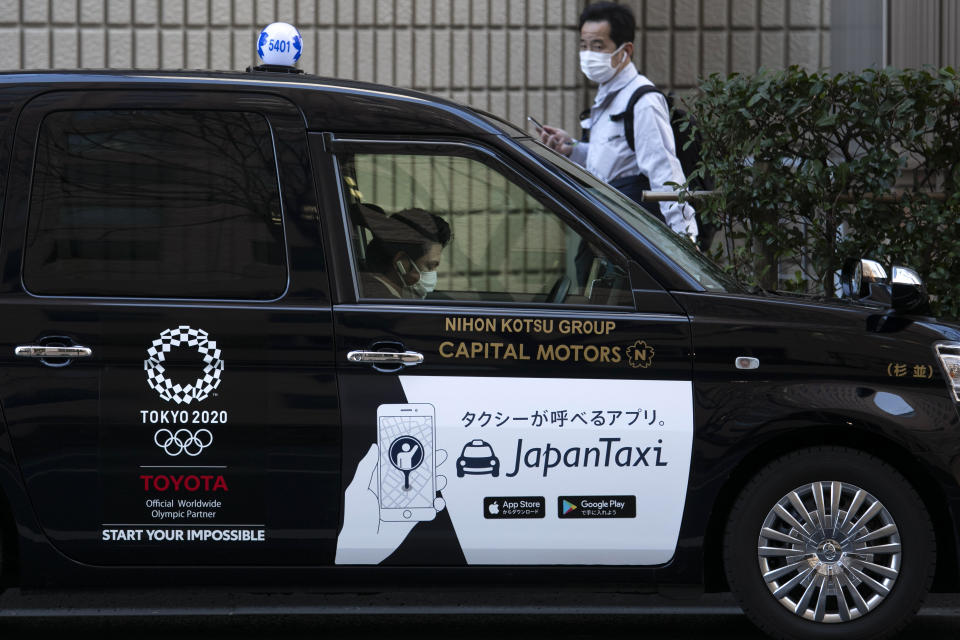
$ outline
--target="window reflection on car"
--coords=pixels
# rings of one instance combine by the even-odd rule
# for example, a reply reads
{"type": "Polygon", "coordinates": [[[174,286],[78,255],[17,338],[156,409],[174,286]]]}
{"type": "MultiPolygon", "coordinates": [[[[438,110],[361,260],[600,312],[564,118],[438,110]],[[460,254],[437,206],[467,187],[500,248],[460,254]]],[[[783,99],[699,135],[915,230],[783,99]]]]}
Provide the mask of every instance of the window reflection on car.
{"type": "Polygon", "coordinates": [[[707,291],[743,293],[745,289],[731,276],[701,253],[688,241],[668,228],[663,222],[655,219],[634,202],[572,162],[538,142],[531,139],[518,141],[537,157],[548,162],[551,168],[556,170],[571,183],[613,214],[628,224],[671,259],[707,291]]]}

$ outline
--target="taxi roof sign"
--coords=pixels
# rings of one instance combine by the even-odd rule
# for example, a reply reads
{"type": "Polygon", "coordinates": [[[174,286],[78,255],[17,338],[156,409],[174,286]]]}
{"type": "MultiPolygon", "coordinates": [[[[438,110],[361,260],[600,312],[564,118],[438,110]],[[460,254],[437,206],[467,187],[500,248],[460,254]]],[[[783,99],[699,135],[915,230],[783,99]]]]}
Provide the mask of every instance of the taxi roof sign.
{"type": "Polygon", "coordinates": [[[303,46],[301,37],[298,31],[293,25],[283,22],[276,22],[268,25],[261,30],[257,43],[257,53],[265,67],[293,67],[301,56],[303,46]]]}

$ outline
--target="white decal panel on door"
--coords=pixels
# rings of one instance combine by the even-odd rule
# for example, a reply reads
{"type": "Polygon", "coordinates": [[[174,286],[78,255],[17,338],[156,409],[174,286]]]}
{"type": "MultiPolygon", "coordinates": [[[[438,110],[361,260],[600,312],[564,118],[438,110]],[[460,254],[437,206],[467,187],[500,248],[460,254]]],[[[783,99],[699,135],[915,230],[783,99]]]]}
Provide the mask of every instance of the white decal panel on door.
{"type": "MultiPolygon", "coordinates": [[[[436,442],[433,465],[439,494],[434,505],[448,509],[456,536],[468,564],[574,564],[649,565],[667,563],[674,555],[685,500],[692,445],[692,382],[678,381],[412,376],[400,376],[408,405],[435,417],[436,442]]],[[[411,514],[409,522],[384,521],[377,514],[384,470],[377,468],[378,444],[374,444],[345,494],[344,526],[338,541],[337,563],[375,564],[387,557],[423,517],[411,514]]],[[[410,475],[406,458],[388,473],[410,475]]]]}

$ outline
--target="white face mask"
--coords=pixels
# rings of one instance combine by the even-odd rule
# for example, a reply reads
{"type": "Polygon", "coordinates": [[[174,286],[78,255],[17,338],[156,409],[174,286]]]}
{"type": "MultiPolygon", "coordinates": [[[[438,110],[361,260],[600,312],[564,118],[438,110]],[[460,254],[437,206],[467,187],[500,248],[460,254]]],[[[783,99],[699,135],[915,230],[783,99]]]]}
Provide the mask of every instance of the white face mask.
{"type": "Polygon", "coordinates": [[[418,284],[422,285],[426,293],[430,293],[434,291],[438,282],[438,271],[421,271],[420,274],[421,278],[418,284]]]}
{"type": "Polygon", "coordinates": [[[603,84],[613,78],[619,70],[611,66],[612,58],[624,48],[625,42],[612,53],[589,51],[579,51],[581,70],[588,79],[599,84],[603,84]]]}
{"type": "MultiPolygon", "coordinates": [[[[435,290],[438,280],[438,271],[422,271],[412,259],[411,264],[419,277],[418,281],[413,284],[404,284],[404,288],[410,291],[416,296],[420,298],[425,298],[427,294],[435,290]]],[[[398,270],[402,277],[405,272],[398,270]]]]}

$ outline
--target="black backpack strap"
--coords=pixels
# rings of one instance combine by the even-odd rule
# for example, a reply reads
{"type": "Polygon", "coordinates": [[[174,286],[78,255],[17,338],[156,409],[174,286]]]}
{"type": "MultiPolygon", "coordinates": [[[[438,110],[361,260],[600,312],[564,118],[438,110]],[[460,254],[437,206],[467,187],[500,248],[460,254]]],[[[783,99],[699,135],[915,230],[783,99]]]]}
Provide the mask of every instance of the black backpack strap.
{"type": "Polygon", "coordinates": [[[610,116],[612,121],[623,121],[626,141],[631,151],[635,151],[635,139],[633,111],[638,101],[645,95],[652,93],[664,94],[653,85],[645,85],[635,90],[628,102],[624,112],[610,116]]]}

